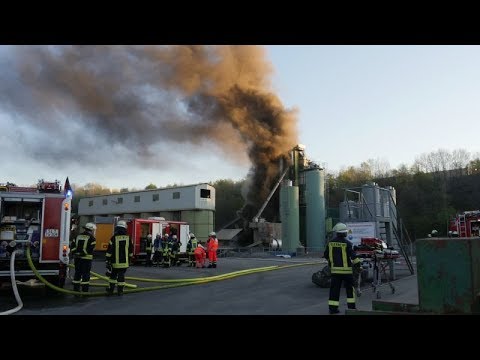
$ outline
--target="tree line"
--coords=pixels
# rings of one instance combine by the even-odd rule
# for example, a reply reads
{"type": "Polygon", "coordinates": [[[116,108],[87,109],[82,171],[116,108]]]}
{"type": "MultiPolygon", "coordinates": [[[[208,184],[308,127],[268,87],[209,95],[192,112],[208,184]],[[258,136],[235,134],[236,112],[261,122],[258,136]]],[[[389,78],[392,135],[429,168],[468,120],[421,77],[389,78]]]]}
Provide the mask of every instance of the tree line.
{"type": "MultiPolygon", "coordinates": [[[[326,168],[326,209],[338,209],[340,202],[344,200],[344,189],[363,185],[374,180],[380,187],[392,186],[396,188],[398,212],[413,239],[423,237],[435,228],[442,235],[446,235],[449,219],[458,212],[480,208],[480,153],[472,154],[463,149],[450,151],[443,149],[419,155],[412,165],[401,164],[398,168],[392,170],[385,159],[370,159],[357,166],[350,166],[337,172],[330,172],[326,168]]],[[[244,180],[221,179],[210,183],[216,190],[216,209],[215,222],[217,230],[238,216],[238,212],[244,204],[242,193],[246,184],[244,180]]],[[[110,189],[96,183],[89,183],[82,186],[73,185],[74,195],[72,209],[77,213],[79,200],[84,197],[95,195],[105,195],[126,192],[179,186],[183,184],[170,184],[160,188],[151,182],[144,189],[132,188],[110,189]]],[[[271,201],[278,201],[278,197],[274,197],[271,201]]]]}

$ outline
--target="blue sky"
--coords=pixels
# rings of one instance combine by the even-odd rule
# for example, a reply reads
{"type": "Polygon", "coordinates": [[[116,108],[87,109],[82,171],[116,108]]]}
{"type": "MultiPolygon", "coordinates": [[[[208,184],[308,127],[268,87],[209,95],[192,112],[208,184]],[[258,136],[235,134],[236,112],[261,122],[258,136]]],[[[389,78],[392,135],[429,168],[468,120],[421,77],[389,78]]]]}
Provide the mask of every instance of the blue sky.
{"type": "MultiPolygon", "coordinates": [[[[290,46],[266,46],[268,58],[273,65],[272,89],[280,98],[286,107],[298,109],[298,123],[300,143],[305,144],[307,157],[327,166],[327,170],[334,172],[351,165],[356,166],[369,159],[380,159],[388,162],[393,169],[403,163],[412,165],[416,156],[443,148],[450,151],[462,148],[473,154],[480,152],[480,140],[477,130],[477,121],[480,115],[480,46],[290,46]]],[[[226,158],[216,147],[173,146],[170,154],[160,153],[159,157],[168,158],[168,167],[148,166],[132,166],[128,159],[112,159],[106,163],[95,163],[95,158],[88,162],[59,166],[41,163],[23,149],[18,137],[21,128],[23,137],[38,136],[0,106],[0,150],[2,154],[0,169],[0,182],[11,181],[21,185],[34,184],[39,178],[63,180],[68,175],[71,182],[80,185],[93,181],[112,188],[142,188],[151,183],[161,186],[213,181],[225,178],[239,180],[246,176],[249,166],[246,156],[235,159],[226,158]]],[[[0,59],[9,49],[0,47],[0,59]]]]}
{"type": "Polygon", "coordinates": [[[361,162],[371,158],[383,158],[395,169],[402,163],[413,164],[416,156],[443,148],[451,151],[461,148],[473,153],[480,152],[480,144],[475,130],[480,114],[480,46],[269,46],[268,51],[275,68],[274,85],[286,105],[299,107],[299,125],[301,142],[306,145],[307,156],[314,160],[326,163],[328,169],[335,170],[352,165],[358,166],[361,162]]]}

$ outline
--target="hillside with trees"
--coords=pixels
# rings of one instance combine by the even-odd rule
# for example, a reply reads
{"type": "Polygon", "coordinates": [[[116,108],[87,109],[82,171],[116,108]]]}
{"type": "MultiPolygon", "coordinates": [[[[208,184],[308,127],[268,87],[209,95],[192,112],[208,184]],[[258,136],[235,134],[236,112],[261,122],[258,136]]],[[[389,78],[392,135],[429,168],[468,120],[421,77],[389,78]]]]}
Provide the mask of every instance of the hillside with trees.
{"type": "MultiPolygon", "coordinates": [[[[451,152],[441,149],[436,151],[419,155],[411,166],[404,164],[395,169],[390,169],[388,161],[377,159],[370,159],[357,166],[351,166],[336,173],[330,173],[327,168],[326,183],[326,206],[330,209],[338,209],[339,203],[344,200],[344,188],[355,187],[374,181],[383,187],[392,186],[396,189],[398,211],[412,238],[418,238],[423,237],[433,229],[439,230],[440,235],[446,235],[449,218],[460,211],[480,209],[480,154],[473,155],[462,149],[451,152]]],[[[242,190],[245,185],[245,181],[237,181],[226,179],[222,179],[211,183],[216,189],[216,228],[220,228],[237,217],[237,211],[241,209],[244,204],[242,190]]],[[[77,212],[79,199],[86,196],[111,194],[129,191],[139,191],[135,188],[110,189],[96,183],[89,183],[83,186],[73,185],[74,194],[73,203],[73,211],[77,212]]],[[[150,189],[161,188],[151,183],[143,188],[150,189]]],[[[278,201],[278,197],[274,197],[271,201],[278,201]]]]}

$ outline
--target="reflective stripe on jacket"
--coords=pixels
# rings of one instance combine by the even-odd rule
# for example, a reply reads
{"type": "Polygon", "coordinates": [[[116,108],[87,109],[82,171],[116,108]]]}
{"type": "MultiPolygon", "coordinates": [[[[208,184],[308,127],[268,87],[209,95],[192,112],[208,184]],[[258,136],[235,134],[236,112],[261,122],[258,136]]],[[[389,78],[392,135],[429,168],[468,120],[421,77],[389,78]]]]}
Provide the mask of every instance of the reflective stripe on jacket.
{"type": "Polygon", "coordinates": [[[95,247],[96,243],[95,239],[91,234],[84,233],[77,236],[74,243],[75,245],[71,250],[74,254],[78,254],[82,259],[93,260],[93,251],[95,247]]]}
{"type": "Polygon", "coordinates": [[[352,264],[360,262],[353,250],[352,243],[346,239],[340,237],[336,237],[328,243],[324,253],[324,257],[328,260],[330,268],[332,274],[352,274],[352,264]]]}
{"type": "Polygon", "coordinates": [[[128,235],[113,235],[108,245],[106,256],[106,259],[111,262],[113,268],[128,268],[129,264],[129,258],[133,258],[133,246],[128,235]]]}

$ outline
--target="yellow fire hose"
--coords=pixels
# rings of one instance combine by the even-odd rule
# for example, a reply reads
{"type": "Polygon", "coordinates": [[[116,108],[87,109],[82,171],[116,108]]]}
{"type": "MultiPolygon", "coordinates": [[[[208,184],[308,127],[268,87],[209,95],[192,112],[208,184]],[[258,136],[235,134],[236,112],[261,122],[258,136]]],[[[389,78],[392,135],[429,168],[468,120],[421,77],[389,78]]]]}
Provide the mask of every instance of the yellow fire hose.
{"type": "MultiPolygon", "coordinates": [[[[219,281],[250,274],[261,272],[284,269],[293,267],[309,265],[317,265],[317,262],[310,262],[308,263],[302,263],[283,266],[278,265],[242,270],[220,275],[199,278],[181,279],[157,279],[133,277],[126,277],[126,279],[147,282],[172,283],[170,284],[140,288],[132,288],[137,286],[136,285],[128,284],[125,286],[133,289],[126,289],[123,293],[133,293],[171,288],[185,286],[208,283],[208,282],[219,281]]],[[[38,271],[34,265],[31,256],[30,247],[28,243],[26,254],[28,263],[37,278],[48,287],[54,290],[65,294],[87,296],[107,296],[106,292],[90,292],[84,293],[62,288],[54,285],[47,281],[38,271]]],[[[108,281],[107,277],[94,272],[90,272],[100,279],[108,281]]],[[[105,286],[109,284],[96,284],[93,286],[105,286]]]]}
{"type": "MultiPolygon", "coordinates": [[[[97,273],[93,271],[89,272],[95,276],[93,277],[91,277],[90,280],[96,280],[100,279],[106,281],[107,283],[109,279],[108,277],[97,273]]],[[[138,285],[126,283],[125,286],[129,288],[136,288],[137,286],[138,285]]],[[[67,266],[70,268],[74,268],[74,265],[70,264],[67,266]]]]}

